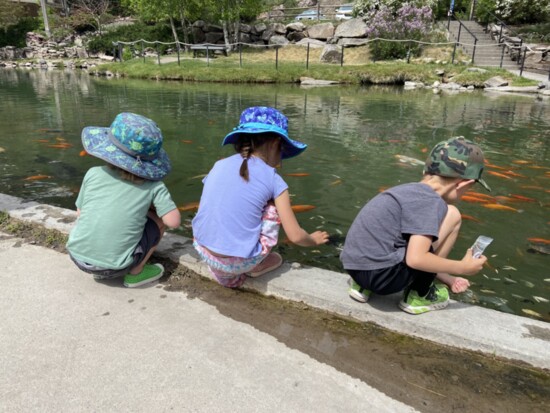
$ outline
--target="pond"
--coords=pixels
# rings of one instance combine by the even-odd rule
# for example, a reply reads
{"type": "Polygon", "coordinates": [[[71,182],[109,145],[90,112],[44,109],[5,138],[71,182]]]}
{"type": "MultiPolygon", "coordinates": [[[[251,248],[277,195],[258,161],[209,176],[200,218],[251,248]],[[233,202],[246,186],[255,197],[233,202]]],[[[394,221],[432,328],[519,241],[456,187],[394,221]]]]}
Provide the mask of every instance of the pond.
{"type": "Polygon", "coordinates": [[[215,161],[232,153],[232,147],[220,147],[222,138],[237,124],[240,112],[248,106],[263,105],[276,106],[288,116],[291,136],[309,143],[307,151],[300,157],[283,162],[280,172],[289,185],[293,204],[316,206],[296,216],[307,231],[323,228],[336,236],[337,242],[314,250],[288,245],[281,233],[279,249],[287,260],[343,272],[338,257],[347,230],[361,207],[381,190],[392,185],[419,180],[423,169],[414,159],[423,160],[434,143],[460,134],[479,143],[489,162],[484,176],[492,188],[493,204],[504,205],[507,209],[492,209],[473,199],[458,205],[464,215],[463,229],[451,258],[460,258],[479,234],[495,238],[487,252],[489,263],[475,278],[469,291],[453,298],[508,312],[550,321],[550,220],[550,101],[530,96],[489,94],[481,91],[436,95],[429,90],[406,91],[401,87],[366,87],[352,86],[305,89],[294,85],[233,85],[143,81],[95,78],[82,71],[0,70],[0,140],[2,167],[0,192],[72,209],[83,176],[88,168],[101,163],[96,158],[81,155],[80,133],[84,126],[108,126],[118,112],[129,111],[139,113],[154,119],[162,129],[165,139],[164,146],[173,162],[173,171],[165,181],[182,213],[184,222],[178,232],[191,237],[190,222],[195,212],[189,204],[199,201],[202,188],[201,177],[207,173],[215,161]]]}

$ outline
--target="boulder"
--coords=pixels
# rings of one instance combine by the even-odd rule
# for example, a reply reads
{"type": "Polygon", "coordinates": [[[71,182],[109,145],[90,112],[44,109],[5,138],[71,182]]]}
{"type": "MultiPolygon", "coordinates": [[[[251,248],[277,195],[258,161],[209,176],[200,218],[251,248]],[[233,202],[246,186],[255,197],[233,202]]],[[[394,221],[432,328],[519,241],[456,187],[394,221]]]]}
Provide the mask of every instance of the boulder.
{"type": "Polygon", "coordinates": [[[367,45],[369,43],[367,39],[365,37],[364,39],[358,38],[340,38],[342,39],[338,39],[337,44],[344,47],[355,47],[367,45]]]}
{"type": "Polygon", "coordinates": [[[206,43],[215,44],[220,41],[223,40],[224,36],[223,33],[219,32],[207,32],[205,36],[206,40],[205,38],[206,43]]]}
{"type": "Polygon", "coordinates": [[[294,22],[286,25],[286,30],[290,32],[303,32],[306,28],[306,26],[301,22],[294,22]]]}
{"type": "Polygon", "coordinates": [[[499,87],[506,86],[508,85],[508,81],[499,76],[496,76],[489,79],[484,82],[484,87],[489,88],[499,87]]]}
{"type": "Polygon", "coordinates": [[[269,43],[267,44],[272,45],[284,46],[288,44],[289,44],[289,40],[284,36],[280,35],[275,35],[269,38],[269,43]]]}
{"type": "Polygon", "coordinates": [[[326,43],[319,40],[309,38],[305,38],[296,43],[296,45],[303,46],[310,46],[310,48],[322,48],[324,47],[326,43]]]}
{"type": "Polygon", "coordinates": [[[331,38],[334,34],[334,25],[331,23],[323,23],[317,24],[309,27],[308,32],[309,37],[313,39],[324,40],[331,38]]]}
{"type": "Polygon", "coordinates": [[[365,22],[360,18],[353,18],[342,23],[338,25],[335,32],[335,36],[345,38],[363,38],[367,37],[367,26],[365,22]]]}
{"type": "Polygon", "coordinates": [[[342,59],[342,50],[339,46],[331,44],[326,44],[321,54],[320,58],[320,62],[325,63],[340,63],[342,59]]]}
{"type": "Polygon", "coordinates": [[[306,34],[304,32],[300,31],[292,31],[287,35],[287,39],[291,42],[296,43],[306,38],[306,34]]]}

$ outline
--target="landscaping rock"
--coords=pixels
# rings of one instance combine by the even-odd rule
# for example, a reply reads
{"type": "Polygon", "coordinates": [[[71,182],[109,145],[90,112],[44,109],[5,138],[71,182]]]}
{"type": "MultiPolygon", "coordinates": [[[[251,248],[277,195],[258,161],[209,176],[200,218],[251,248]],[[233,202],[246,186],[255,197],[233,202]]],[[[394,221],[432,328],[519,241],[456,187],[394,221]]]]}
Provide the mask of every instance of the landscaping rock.
{"type": "Polygon", "coordinates": [[[341,47],[337,46],[338,45],[326,44],[321,54],[320,58],[320,62],[325,63],[340,63],[342,59],[342,54],[341,47]]]}
{"type": "Polygon", "coordinates": [[[367,37],[367,26],[365,22],[360,18],[355,18],[346,21],[338,25],[335,32],[335,36],[345,38],[362,38],[367,37]]]}
{"type": "Polygon", "coordinates": [[[311,48],[323,48],[326,44],[325,42],[318,40],[309,38],[305,38],[296,43],[296,45],[302,46],[306,46],[308,45],[308,43],[311,48]]]}
{"type": "Polygon", "coordinates": [[[334,25],[331,23],[322,23],[311,26],[308,30],[308,34],[310,38],[315,39],[326,40],[334,36],[334,25]]]}
{"type": "Polygon", "coordinates": [[[492,88],[506,86],[509,84],[508,81],[499,76],[496,76],[489,79],[484,82],[484,87],[488,88],[492,88]]]}
{"type": "Polygon", "coordinates": [[[269,45],[273,45],[284,46],[288,44],[289,44],[289,40],[284,36],[280,35],[275,35],[269,38],[269,45]]]}
{"type": "Polygon", "coordinates": [[[355,47],[367,45],[369,43],[368,39],[356,38],[340,38],[342,39],[338,39],[337,44],[344,47],[355,47]]]}

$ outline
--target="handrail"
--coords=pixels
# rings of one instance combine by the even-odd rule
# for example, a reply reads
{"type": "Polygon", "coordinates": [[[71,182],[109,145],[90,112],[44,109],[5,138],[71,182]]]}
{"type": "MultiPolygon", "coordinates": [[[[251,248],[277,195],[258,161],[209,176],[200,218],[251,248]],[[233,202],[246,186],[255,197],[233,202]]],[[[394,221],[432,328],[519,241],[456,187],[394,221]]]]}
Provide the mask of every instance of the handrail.
{"type": "MultiPolygon", "coordinates": [[[[509,29],[509,25],[508,27],[505,22],[489,11],[486,13],[493,17],[493,20],[496,20],[500,26],[500,29],[498,42],[499,44],[501,43],[502,35],[503,28],[506,28],[510,33],[515,34],[512,32],[514,31],[509,29]]],[[[488,21],[486,24],[486,31],[487,31],[489,23],[488,21]]]]}
{"type": "Polygon", "coordinates": [[[459,24],[459,29],[457,39],[457,44],[460,40],[461,30],[463,26],[473,38],[474,39],[474,43],[471,62],[474,63],[476,48],[478,40],[477,36],[474,35],[468,28],[454,13],[455,12],[450,11],[448,14],[448,24],[447,28],[449,31],[451,18],[454,18],[459,24]]]}

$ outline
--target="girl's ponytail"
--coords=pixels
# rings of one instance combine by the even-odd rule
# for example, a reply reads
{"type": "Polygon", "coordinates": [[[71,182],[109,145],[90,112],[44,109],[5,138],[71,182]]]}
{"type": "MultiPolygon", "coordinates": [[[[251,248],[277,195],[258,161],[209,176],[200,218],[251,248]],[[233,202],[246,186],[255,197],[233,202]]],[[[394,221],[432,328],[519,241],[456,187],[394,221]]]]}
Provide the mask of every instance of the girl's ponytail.
{"type": "Polygon", "coordinates": [[[249,179],[248,160],[251,156],[254,150],[253,140],[251,136],[243,135],[235,145],[236,151],[242,156],[243,160],[239,172],[240,176],[248,183],[249,179]]]}

